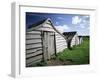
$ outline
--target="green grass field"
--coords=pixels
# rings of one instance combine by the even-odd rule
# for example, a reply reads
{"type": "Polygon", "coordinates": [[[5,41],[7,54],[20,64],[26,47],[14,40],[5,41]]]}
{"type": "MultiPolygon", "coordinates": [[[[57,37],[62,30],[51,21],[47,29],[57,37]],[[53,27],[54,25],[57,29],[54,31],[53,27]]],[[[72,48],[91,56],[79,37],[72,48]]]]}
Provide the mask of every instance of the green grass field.
{"type": "Polygon", "coordinates": [[[84,37],[83,40],[82,44],[72,47],[72,50],[70,50],[67,48],[61,52],[58,53],[56,57],[54,57],[48,61],[43,62],[45,61],[42,61],[35,64],[31,65],[32,67],[41,66],[52,66],[57,65],[55,66],[60,65],[76,65],[85,64],[89,64],[90,60],[89,62],[89,38],[88,37],[84,37]]]}
{"type": "Polygon", "coordinates": [[[62,61],[70,61],[71,63],[71,64],[75,65],[79,64],[77,65],[82,64],[89,64],[89,38],[88,37],[84,37],[83,40],[82,44],[75,46],[74,46],[72,50],[66,49],[62,52],[58,53],[57,58],[62,61]]]}

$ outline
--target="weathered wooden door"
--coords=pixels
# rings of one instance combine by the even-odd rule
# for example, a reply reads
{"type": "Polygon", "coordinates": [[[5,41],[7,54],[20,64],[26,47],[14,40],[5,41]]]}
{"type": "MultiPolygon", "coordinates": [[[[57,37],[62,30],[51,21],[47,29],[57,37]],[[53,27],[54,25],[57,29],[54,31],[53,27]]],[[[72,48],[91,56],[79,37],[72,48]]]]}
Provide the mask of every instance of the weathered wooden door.
{"type": "Polygon", "coordinates": [[[42,35],[44,35],[43,39],[43,43],[44,53],[44,58],[45,60],[49,60],[51,57],[51,55],[55,54],[55,43],[54,39],[55,35],[54,37],[54,32],[44,32],[44,34],[42,35]]]}

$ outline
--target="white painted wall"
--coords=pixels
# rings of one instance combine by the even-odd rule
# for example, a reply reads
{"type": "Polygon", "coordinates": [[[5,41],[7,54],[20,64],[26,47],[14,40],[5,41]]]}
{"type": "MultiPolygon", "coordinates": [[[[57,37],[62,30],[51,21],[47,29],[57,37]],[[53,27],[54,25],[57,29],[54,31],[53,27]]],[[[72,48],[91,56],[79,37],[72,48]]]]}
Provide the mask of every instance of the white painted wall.
{"type": "Polygon", "coordinates": [[[67,44],[65,38],[60,35],[61,34],[56,33],[56,47],[57,53],[63,51],[66,47],[67,49],[67,44]]]}
{"type": "Polygon", "coordinates": [[[78,45],[79,43],[79,39],[77,34],[76,33],[72,39],[71,44],[71,46],[78,45]]]}

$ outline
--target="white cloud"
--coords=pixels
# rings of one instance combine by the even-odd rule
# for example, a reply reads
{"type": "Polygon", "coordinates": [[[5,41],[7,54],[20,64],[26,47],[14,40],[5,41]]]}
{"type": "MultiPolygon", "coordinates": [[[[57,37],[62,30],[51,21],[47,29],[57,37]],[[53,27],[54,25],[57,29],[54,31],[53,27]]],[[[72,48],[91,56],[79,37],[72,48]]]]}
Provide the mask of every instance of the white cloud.
{"type": "Polygon", "coordinates": [[[82,29],[84,28],[88,29],[86,28],[90,27],[90,24],[88,20],[84,19],[82,19],[82,23],[81,21],[80,26],[82,29]]]}
{"type": "Polygon", "coordinates": [[[73,17],[72,18],[72,24],[77,24],[81,23],[82,19],[80,18],[78,17],[80,16],[75,16],[73,17]]]}
{"type": "Polygon", "coordinates": [[[56,25],[59,25],[59,22],[55,22],[56,25]]]}
{"type": "Polygon", "coordinates": [[[83,20],[83,23],[86,23],[86,20],[83,20]]]}
{"type": "Polygon", "coordinates": [[[86,36],[89,35],[89,30],[84,30],[84,29],[80,31],[77,31],[78,35],[86,36]]]}
{"type": "Polygon", "coordinates": [[[67,25],[63,25],[61,26],[60,24],[59,26],[55,26],[57,29],[58,30],[62,33],[65,31],[69,30],[71,28],[67,25]]]}
{"type": "Polygon", "coordinates": [[[84,24],[80,24],[80,28],[84,29],[85,27],[85,25],[84,24]]]}
{"type": "Polygon", "coordinates": [[[90,17],[88,16],[84,16],[80,18],[79,16],[75,16],[73,17],[72,18],[72,23],[76,28],[87,29],[90,25],[88,24],[90,24],[88,20],[86,19],[90,17]]]}

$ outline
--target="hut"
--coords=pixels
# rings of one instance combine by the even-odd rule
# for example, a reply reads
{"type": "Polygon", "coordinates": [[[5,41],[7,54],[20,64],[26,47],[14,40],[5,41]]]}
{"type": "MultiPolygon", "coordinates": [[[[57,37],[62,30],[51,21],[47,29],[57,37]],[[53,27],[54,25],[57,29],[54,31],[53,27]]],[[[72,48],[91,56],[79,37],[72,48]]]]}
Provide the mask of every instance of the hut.
{"type": "Polygon", "coordinates": [[[79,43],[79,39],[78,35],[76,31],[72,31],[74,32],[64,32],[63,34],[65,37],[67,42],[67,46],[69,49],[73,49],[71,48],[75,45],[78,45],[79,43]]]}
{"type": "Polygon", "coordinates": [[[26,31],[26,67],[32,65],[34,63],[39,62],[43,60],[44,61],[51,59],[51,56],[54,55],[56,56],[57,53],[64,50],[66,47],[67,49],[67,45],[66,40],[63,34],[62,34],[53,26],[52,21],[48,18],[49,19],[45,19],[34,24],[33,24],[30,26],[29,27],[26,31]]]}
{"type": "Polygon", "coordinates": [[[79,43],[80,45],[83,41],[83,36],[78,36],[79,38],[79,43]]]}

